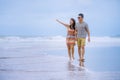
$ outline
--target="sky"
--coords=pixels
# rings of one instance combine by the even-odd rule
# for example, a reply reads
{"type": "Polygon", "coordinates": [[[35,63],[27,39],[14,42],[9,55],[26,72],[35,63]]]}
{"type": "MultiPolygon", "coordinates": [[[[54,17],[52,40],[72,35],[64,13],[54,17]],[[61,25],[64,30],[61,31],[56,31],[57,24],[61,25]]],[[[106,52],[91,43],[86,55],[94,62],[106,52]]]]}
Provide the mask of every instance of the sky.
{"type": "Polygon", "coordinates": [[[84,20],[84,21],[88,23],[91,34],[91,36],[111,36],[120,35],[120,14],[120,0],[0,0],[0,35],[3,36],[58,36],[56,35],[66,36],[66,28],[62,25],[56,22],[56,19],[58,19],[64,22],[69,24],[70,17],[71,18],[75,18],[76,22],[78,22],[78,21],[77,17],[79,13],[83,13],[85,17],[84,20]]]}

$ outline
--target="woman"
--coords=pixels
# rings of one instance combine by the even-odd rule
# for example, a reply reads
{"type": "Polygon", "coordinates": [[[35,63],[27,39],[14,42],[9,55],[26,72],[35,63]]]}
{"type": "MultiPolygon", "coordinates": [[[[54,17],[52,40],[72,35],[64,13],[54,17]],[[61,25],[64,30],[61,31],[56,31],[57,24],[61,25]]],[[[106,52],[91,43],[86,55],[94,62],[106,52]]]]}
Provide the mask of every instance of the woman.
{"type": "Polygon", "coordinates": [[[67,24],[62,22],[58,20],[55,20],[65,26],[67,29],[67,33],[66,42],[68,50],[69,59],[72,60],[74,60],[74,53],[75,39],[75,21],[72,17],[70,20],[70,24],[67,24]]]}

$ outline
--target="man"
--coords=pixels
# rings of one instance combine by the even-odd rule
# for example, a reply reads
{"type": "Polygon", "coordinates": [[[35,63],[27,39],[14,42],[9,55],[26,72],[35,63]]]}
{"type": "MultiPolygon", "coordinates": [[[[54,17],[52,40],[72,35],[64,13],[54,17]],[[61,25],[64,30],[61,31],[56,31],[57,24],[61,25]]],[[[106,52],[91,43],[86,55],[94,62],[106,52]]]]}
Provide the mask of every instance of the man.
{"type": "Polygon", "coordinates": [[[87,23],[83,21],[84,16],[81,12],[79,15],[78,13],[78,21],[80,21],[76,24],[75,28],[76,26],[76,36],[78,47],[78,52],[79,56],[80,60],[79,58],[80,61],[84,61],[85,47],[86,37],[88,34],[88,42],[90,42],[90,32],[88,26],[88,24],[87,23]]]}

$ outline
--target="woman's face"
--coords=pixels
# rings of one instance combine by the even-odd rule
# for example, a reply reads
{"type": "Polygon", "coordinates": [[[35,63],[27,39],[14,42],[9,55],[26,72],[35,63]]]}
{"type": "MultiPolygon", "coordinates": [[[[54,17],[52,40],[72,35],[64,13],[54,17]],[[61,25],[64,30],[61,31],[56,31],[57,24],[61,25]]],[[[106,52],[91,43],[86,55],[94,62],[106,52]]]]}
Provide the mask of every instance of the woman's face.
{"type": "Polygon", "coordinates": [[[74,23],[73,20],[70,20],[70,25],[72,25],[74,23]]]}

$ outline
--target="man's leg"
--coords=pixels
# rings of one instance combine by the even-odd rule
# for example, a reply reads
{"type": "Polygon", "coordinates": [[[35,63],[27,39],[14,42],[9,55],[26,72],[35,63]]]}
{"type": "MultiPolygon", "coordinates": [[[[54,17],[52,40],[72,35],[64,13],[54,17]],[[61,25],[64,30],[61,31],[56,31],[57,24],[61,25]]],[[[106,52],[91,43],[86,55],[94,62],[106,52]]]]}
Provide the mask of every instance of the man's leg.
{"type": "Polygon", "coordinates": [[[84,60],[85,48],[85,46],[82,46],[81,49],[81,59],[84,60]]]}
{"type": "Polygon", "coordinates": [[[77,41],[78,46],[78,50],[79,60],[81,59],[81,39],[79,37],[77,41]]]}
{"type": "Polygon", "coordinates": [[[84,61],[85,48],[85,38],[82,38],[81,45],[81,60],[84,61]]]}
{"type": "Polygon", "coordinates": [[[78,50],[79,58],[80,60],[82,56],[81,55],[81,46],[78,46],[78,50]]]}

